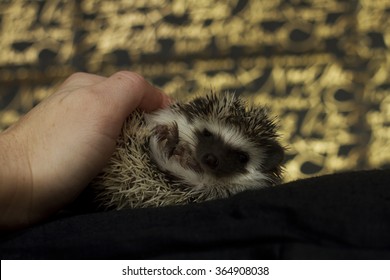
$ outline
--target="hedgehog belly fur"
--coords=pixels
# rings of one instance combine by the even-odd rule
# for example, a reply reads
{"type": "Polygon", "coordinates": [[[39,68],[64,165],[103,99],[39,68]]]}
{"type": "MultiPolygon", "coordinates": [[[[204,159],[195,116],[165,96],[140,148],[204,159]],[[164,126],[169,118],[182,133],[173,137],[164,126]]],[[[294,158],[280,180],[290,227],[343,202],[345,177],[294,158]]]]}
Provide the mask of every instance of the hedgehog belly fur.
{"type": "Polygon", "coordinates": [[[123,126],[122,131],[117,141],[117,146],[115,151],[104,170],[93,181],[91,185],[97,194],[96,197],[100,205],[105,208],[112,209],[154,207],[203,201],[212,198],[203,193],[198,192],[192,188],[175,181],[159,170],[157,166],[153,163],[149,155],[146,151],[148,148],[148,140],[152,132],[145,126],[144,113],[140,111],[135,111],[126,121],[123,126]]]}

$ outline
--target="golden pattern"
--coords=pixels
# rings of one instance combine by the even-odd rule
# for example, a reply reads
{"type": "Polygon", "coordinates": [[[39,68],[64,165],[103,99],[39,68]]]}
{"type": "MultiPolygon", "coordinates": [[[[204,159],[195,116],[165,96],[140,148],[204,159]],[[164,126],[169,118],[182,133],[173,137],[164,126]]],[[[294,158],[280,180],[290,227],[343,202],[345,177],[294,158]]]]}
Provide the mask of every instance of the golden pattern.
{"type": "Polygon", "coordinates": [[[279,116],[284,145],[288,146],[286,165],[286,181],[304,177],[347,170],[390,167],[390,0],[236,0],[230,1],[182,0],[118,0],[114,1],[94,0],[55,0],[51,1],[17,0],[10,1],[0,0],[0,130],[4,129],[48,95],[72,72],[83,71],[106,75],[122,69],[138,72],[166,92],[175,96],[192,95],[206,90],[229,91],[252,97],[255,103],[268,105],[274,114],[279,116]]]}

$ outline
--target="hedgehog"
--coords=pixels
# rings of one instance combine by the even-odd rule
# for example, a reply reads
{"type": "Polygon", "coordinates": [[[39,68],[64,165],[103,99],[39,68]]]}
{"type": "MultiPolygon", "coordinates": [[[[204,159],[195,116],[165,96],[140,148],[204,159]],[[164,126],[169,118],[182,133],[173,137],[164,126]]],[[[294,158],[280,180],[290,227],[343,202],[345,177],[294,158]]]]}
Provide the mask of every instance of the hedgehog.
{"type": "Polygon", "coordinates": [[[228,197],[244,190],[268,187],[280,183],[282,176],[284,149],[279,142],[278,126],[274,118],[269,117],[268,108],[260,106],[249,106],[245,100],[234,94],[227,93],[221,94],[213,93],[198,97],[188,102],[177,101],[167,108],[158,110],[148,114],[138,110],[132,113],[124,123],[115,151],[107,165],[91,184],[99,204],[106,209],[140,208],[192,203],[228,197]]]}

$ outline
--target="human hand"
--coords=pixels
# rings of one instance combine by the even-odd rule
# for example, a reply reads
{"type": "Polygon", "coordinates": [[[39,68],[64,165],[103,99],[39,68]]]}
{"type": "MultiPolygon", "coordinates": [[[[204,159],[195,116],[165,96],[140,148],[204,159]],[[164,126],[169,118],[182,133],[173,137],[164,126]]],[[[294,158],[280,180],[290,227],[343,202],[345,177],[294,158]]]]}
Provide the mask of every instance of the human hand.
{"type": "Polygon", "coordinates": [[[129,114],[138,107],[146,111],[150,111],[167,106],[169,102],[168,97],[160,91],[149,84],[139,75],[129,72],[119,72],[108,78],[84,73],[74,74],[65,81],[56,92],[34,108],[18,122],[0,135],[0,194],[0,228],[13,228],[22,227],[43,219],[54,213],[75,199],[104,166],[115,149],[116,141],[124,121],[129,114]]]}

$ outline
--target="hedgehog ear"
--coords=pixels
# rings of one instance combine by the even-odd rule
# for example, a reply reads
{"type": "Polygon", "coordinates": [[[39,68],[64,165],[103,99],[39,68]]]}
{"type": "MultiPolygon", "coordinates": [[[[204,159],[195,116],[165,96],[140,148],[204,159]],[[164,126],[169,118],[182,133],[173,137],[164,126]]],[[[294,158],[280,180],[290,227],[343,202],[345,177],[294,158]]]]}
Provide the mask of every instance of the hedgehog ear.
{"type": "Polygon", "coordinates": [[[284,150],[282,146],[278,143],[275,141],[271,141],[267,144],[267,148],[266,155],[267,155],[266,159],[266,163],[264,165],[266,171],[270,171],[276,168],[281,165],[284,159],[284,150]]]}

